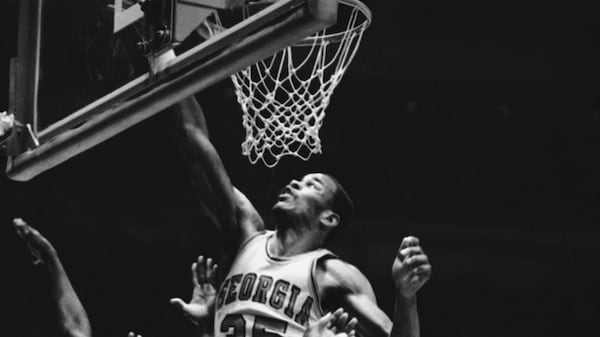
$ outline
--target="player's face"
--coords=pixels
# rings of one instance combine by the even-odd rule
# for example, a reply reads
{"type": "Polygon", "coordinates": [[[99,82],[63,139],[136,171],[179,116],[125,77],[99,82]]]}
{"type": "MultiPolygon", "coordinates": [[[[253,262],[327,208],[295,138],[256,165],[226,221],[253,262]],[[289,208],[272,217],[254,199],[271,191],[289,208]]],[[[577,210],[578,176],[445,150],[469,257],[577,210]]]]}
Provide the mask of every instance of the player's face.
{"type": "Polygon", "coordinates": [[[292,212],[301,215],[311,217],[317,217],[321,211],[327,208],[334,194],[336,187],[335,183],[327,175],[318,173],[312,173],[304,176],[300,181],[292,180],[282,191],[279,195],[273,210],[278,210],[292,212]]]}

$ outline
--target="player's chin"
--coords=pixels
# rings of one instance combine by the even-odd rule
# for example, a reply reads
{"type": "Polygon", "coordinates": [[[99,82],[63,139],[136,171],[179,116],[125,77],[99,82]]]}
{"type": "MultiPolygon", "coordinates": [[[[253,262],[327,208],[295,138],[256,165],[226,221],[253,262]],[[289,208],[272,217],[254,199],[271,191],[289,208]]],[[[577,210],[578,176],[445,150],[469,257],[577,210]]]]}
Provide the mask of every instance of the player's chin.
{"type": "Polygon", "coordinates": [[[279,200],[273,205],[272,210],[274,212],[276,212],[285,210],[287,205],[285,200],[279,200]]]}
{"type": "Polygon", "coordinates": [[[285,200],[281,200],[276,202],[272,208],[272,212],[275,217],[286,216],[290,213],[294,206],[285,200]]]}

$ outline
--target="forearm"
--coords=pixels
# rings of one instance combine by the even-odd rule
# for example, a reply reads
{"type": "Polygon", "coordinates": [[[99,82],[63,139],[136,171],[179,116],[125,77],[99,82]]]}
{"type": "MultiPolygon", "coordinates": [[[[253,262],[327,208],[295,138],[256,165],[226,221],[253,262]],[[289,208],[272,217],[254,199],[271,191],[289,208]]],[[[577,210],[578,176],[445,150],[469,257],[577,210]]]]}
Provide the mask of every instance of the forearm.
{"type": "Polygon", "coordinates": [[[91,337],[91,328],[87,314],[74,289],[60,261],[55,257],[48,265],[51,281],[51,292],[57,306],[60,330],[68,337],[91,337]]]}
{"type": "Polygon", "coordinates": [[[232,245],[236,248],[240,235],[239,227],[236,222],[236,203],[232,184],[221,159],[214,146],[210,141],[208,135],[208,130],[203,112],[193,96],[182,101],[174,106],[177,114],[177,137],[181,148],[187,161],[194,189],[199,198],[212,212],[217,220],[215,224],[232,245]]]}
{"type": "Polygon", "coordinates": [[[398,295],[396,296],[392,330],[391,329],[390,337],[420,337],[420,330],[417,306],[417,302],[416,295],[407,299],[402,296],[398,295]]]}

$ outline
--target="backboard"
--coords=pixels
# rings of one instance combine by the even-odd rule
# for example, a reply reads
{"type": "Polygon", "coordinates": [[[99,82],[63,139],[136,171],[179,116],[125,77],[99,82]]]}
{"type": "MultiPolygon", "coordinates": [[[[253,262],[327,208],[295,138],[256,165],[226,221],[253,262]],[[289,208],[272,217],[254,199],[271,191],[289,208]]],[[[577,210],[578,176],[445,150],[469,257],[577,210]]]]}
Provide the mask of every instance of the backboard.
{"type": "Polygon", "coordinates": [[[215,36],[197,39],[192,45],[182,44],[213,11],[221,9],[232,10],[244,5],[244,0],[24,0],[20,2],[18,56],[11,63],[11,87],[9,111],[20,124],[29,126],[13,134],[8,143],[7,175],[14,180],[27,180],[110,138],[181,100],[198,92],[306,37],[336,22],[337,14],[337,0],[283,0],[265,2],[259,11],[215,36]],[[160,70],[150,68],[148,60],[171,48],[180,48],[178,56],[160,70]]]}

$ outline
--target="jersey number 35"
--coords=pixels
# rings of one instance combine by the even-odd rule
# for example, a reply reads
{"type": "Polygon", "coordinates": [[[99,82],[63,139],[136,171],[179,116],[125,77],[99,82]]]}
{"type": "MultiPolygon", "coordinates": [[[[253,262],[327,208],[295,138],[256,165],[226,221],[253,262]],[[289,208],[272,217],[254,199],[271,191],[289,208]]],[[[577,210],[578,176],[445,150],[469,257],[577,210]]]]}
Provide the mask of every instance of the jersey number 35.
{"type": "MultiPolygon", "coordinates": [[[[252,330],[252,336],[247,337],[283,337],[287,329],[288,322],[261,316],[256,316],[252,330]]],[[[226,335],[228,337],[246,337],[246,321],[242,315],[238,314],[230,314],[223,319],[219,331],[223,333],[232,332],[226,335]]]]}

